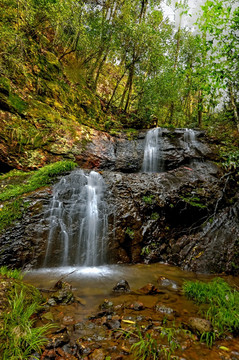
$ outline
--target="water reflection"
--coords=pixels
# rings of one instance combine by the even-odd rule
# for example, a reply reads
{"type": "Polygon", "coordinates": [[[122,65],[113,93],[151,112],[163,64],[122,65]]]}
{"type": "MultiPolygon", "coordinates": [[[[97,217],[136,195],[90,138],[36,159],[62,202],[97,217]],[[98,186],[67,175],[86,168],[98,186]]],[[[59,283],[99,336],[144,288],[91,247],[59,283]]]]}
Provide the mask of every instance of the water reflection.
{"type": "Polygon", "coordinates": [[[74,290],[82,296],[86,296],[99,295],[106,296],[111,294],[113,286],[120,280],[123,279],[127,280],[130,285],[132,291],[135,291],[149,282],[155,285],[165,287],[169,283],[164,281],[158,282],[159,277],[169,279],[174,286],[170,287],[175,289],[181,286],[184,280],[205,280],[213,278],[209,275],[200,275],[190,272],[184,271],[176,267],[163,264],[153,264],[151,265],[139,264],[137,265],[115,265],[92,267],[72,267],[50,268],[45,268],[30,271],[25,274],[25,280],[30,283],[40,288],[51,288],[57,281],[61,279],[68,282],[73,286],[74,290]]]}

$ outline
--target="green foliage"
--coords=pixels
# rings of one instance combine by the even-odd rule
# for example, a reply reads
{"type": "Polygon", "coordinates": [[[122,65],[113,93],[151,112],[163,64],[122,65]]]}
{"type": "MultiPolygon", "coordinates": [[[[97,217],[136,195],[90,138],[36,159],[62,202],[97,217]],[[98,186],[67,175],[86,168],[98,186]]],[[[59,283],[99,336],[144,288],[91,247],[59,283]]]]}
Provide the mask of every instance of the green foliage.
{"type": "Polygon", "coordinates": [[[151,205],[153,204],[154,200],[154,195],[151,195],[147,196],[143,196],[142,199],[146,204],[151,205]]]}
{"type": "Polygon", "coordinates": [[[8,79],[4,77],[0,77],[0,92],[7,94],[9,94],[10,88],[10,83],[9,79],[8,79]]]}
{"type": "Polygon", "coordinates": [[[160,217],[160,215],[156,212],[155,212],[151,214],[151,219],[157,221],[160,217]]]}
{"type": "MultiPolygon", "coordinates": [[[[10,199],[35,190],[41,187],[48,185],[52,183],[55,176],[59,175],[72,170],[76,167],[76,163],[69,161],[60,161],[46,166],[36,171],[31,173],[26,183],[19,185],[11,185],[7,186],[5,190],[0,194],[0,201],[5,201],[10,199]]],[[[14,176],[11,173],[10,176],[14,176]]]]}
{"type": "Polygon", "coordinates": [[[0,209],[0,232],[4,229],[11,225],[14,221],[21,218],[25,208],[28,206],[24,203],[22,199],[18,199],[11,202],[5,202],[0,209]]]}
{"type": "MultiPolygon", "coordinates": [[[[189,193],[188,197],[183,196],[179,196],[182,200],[194,207],[197,207],[203,209],[207,207],[207,206],[201,203],[201,199],[198,197],[194,196],[190,194],[189,193]]],[[[171,205],[173,204],[169,204],[171,205]]],[[[169,206],[171,207],[173,206],[169,206]]]]}
{"type": "Polygon", "coordinates": [[[36,171],[28,173],[14,170],[6,174],[0,176],[0,182],[6,185],[2,185],[2,191],[0,194],[0,201],[4,202],[0,206],[0,232],[8,227],[16,220],[21,218],[24,212],[27,208],[29,204],[23,199],[23,195],[42,187],[51,184],[55,181],[56,176],[72,170],[76,167],[76,163],[69,161],[61,161],[46,166],[36,171]]]}
{"type": "Polygon", "coordinates": [[[202,333],[201,338],[200,336],[200,341],[206,343],[208,347],[212,347],[212,346],[216,339],[216,335],[215,332],[211,331],[213,332],[206,332],[202,333]]]}
{"type": "Polygon", "coordinates": [[[232,6],[233,1],[227,0],[223,1],[219,0],[207,0],[202,7],[203,12],[198,22],[199,28],[202,33],[202,45],[207,54],[207,58],[205,62],[205,66],[203,70],[205,75],[205,85],[203,90],[210,96],[210,100],[212,106],[215,106],[215,101],[217,94],[221,92],[228,92],[228,100],[229,106],[233,113],[234,125],[239,121],[238,109],[236,104],[237,100],[237,93],[239,84],[238,79],[239,70],[237,53],[238,51],[238,38],[237,33],[239,28],[238,13],[237,7],[232,6]]]}
{"type": "Polygon", "coordinates": [[[134,232],[135,231],[130,228],[128,226],[125,232],[131,239],[134,239],[134,234],[135,236],[134,232]]]}
{"type": "Polygon", "coordinates": [[[146,256],[150,254],[151,250],[149,245],[148,245],[144,247],[143,247],[141,251],[141,255],[144,256],[146,256]]]}
{"type": "Polygon", "coordinates": [[[154,252],[156,249],[157,251],[157,243],[153,242],[143,247],[141,251],[141,255],[143,256],[147,256],[154,252]]]}
{"type": "Polygon", "coordinates": [[[25,110],[26,112],[27,106],[26,102],[25,102],[16,94],[14,94],[10,93],[9,98],[9,102],[14,110],[19,113],[22,114],[25,110]]]}
{"type": "Polygon", "coordinates": [[[139,330],[138,333],[139,341],[138,341],[132,345],[131,350],[133,351],[135,360],[142,360],[151,359],[155,360],[159,358],[158,357],[160,353],[156,339],[154,339],[150,333],[146,333],[145,338],[144,338],[142,334],[139,330]]]}
{"type": "MultiPolygon", "coordinates": [[[[218,329],[219,333],[222,334],[227,331],[238,333],[239,329],[239,317],[238,313],[239,305],[239,292],[236,290],[231,288],[222,278],[217,278],[208,283],[198,282],[185,282],[183,286],[183,290],[187,297],[193,300],[199,304],[208,304],[208,309],[205,313],[206,317],[210,320],[215,328],[218,329]]],[[[203,338],[212,336],[207,334],[203,334],[203,338]]],[[[209,342],[213,341],[209,338],[209,342]]]]}
{"type": "Polygon", "coordinates": [[[6,266],[2,266],[4,267],[0,267],[0,275],[2,276],[6,276],[6,277],[15,279],[22,280],[23,276],[21,270],[15,269],[10,269],[6,266]]]}
{"type": "Polygon", "coordinates": [[[176,350],[181,348],[177,340],[177,336],[181,334],[188,336],[192,335],[189,331],[175,328],[158,327],[154,328],[157,333],[146,332],[140,329],[136,323],[135,327],[131,327],[125,330],[116,330],[121,332],[125,339],[133,338],[137,339],[131,347],[135,360],[150,360],[163,359],[167,360],[171,359],[173,354],[176,350]],[[167,345],[163,345],[160,343],[160,338],[161,338],[164,344],[166,340],[167,345]],[[158,332],[160,336],[158,336],[158,332]]]}
{"type": "MultiPolygon", "coordinates": [[[[10,0],[2,0],[0,11],[0,47],[1,51],[0,64],[1,71],[0,84],[0,107],[6,111],[19,115],[20,127],[15,118],[12,123],[4,125],[3,137],[6,142],[11,141],[23,155],[26,163],[22,164],[23,158],[18,164],[33,168],[31,161],[38,167],[42,153],[36,151],[33,155],[33,159],[26,158],[26,150],[39,148],[46,146],[52,150],[59,139],[68,138],[69,133],[74,138],[78,128],[78,123],[116,134],[118,129],[127,128],[140,128],[155,125],[181,127],[198,126],[215,127],[215,118],[211,113],[216,107],[221,90],[228,93],[229,104],[223,112],[228,123],[230,117],[231,127],[235,129],[236,115],[238,111],[238,63],[237,59],[238,47],[238,10],[234,8],[229,0],[223,3],[219,0],[205,1],[197,35],[181,26],[176,28],[165,18],[159,0],[151,1],[134,0],[130,1],[105,0],[97,4],[93,1],[88,2],[69,0],[28,0],[24,1],[10,0]]],[[[180,17],[185,16],[188,10],[187,6],[179,5],[182,9],[180,17]]],[[[128,135],[130,139],[134,138],[134,134],[131,130],[128,135]]]]}
{"type": "Polygon", "coordinates": [[[222,161],[222,166],[228,171],[238,171],[239,169],[239,152],[238,150],[234,150],[227,153],[223,153],[222,156],[224,159],[223,163],[222,161]]]}
{"type": "Polygon", "coordinates": [[[4,360],[25,360],[31,357],[32,352],[36,352],[40,353],[42,346],[47,343],[46,334],[53,326],[51,325],[45,325],[41,327],[34,327],[34,315],[39,309],[40,301],[35,299],[30,301],[23,286],[20,292],[15,288],[9,295],[9,311],[5,311],[2,316],[3,325],[0,330],[0,338],[1,342],[0,349],[1,358],[4,360]]]}

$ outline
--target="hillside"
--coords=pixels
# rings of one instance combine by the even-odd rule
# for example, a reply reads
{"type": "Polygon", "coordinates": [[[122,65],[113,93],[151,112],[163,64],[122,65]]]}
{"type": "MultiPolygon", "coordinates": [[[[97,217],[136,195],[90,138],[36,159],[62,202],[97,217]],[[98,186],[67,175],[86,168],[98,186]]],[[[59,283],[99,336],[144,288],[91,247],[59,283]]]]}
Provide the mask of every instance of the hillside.
{"type": "Polygon", "coordinates": [[[52,45],[54,34],[47,11],[47,5],[41,6],[35,3],[29,4],[36,7],[29,10],[26,1],[21,13],[17,5],[17,1],[4,1],[0,8],[0,49],[1,53],[0,64],[0,161],[1,168],[0,172],[4,172],[13,168],[22,169],[35,169],[47,163],[65,158],[73,158],[67,152],[75,146],[83,146],[84,142],[90,139],[90,127],[101,130],[106,130],[108,117],[102,110],[101,101],[89,88],[79,73],[79,69],[74,66],[74,58],[72,58],[73,64],[69,65],[69,61],[64,63],[59,60],[61,54],[59,48],[52,45]],[[41,17],[45,18],[41,24],[41,17]],[[32,10],[31,14],[26,12],[32,10]]]}
{"type": "MultiPolygon", "coordinates": [[[[47,163],[64,158],[74,160],[74,152],[79,153],[91,136],[90,128],[114,133],[125,128],[145,128],[154,126],[173,127],[200,127],[207,130],[209,134],[222,141],[222,147],[238,144],[237,118],[238,114],[237,92],[238,80],[236,75],[238,71],[234,52],[228,59],[231,73],[223,72],[219,66],[227,67],[225,62],[218,62],[218,69],[213,70],[211,59],[207,58],[205,51],[213,51],[209,43],[204,44],[204,36],[195,36],[188,30],[172,25],[162,12],[159,2],[151,3],[135,0],[131,5],[126,2],[112,1],[107,0],[104,4],[78,1],[42,0],[7,1],[3,0],[0,7],[0,154],[1,173],[13,168],[22,169],[35,169],[47,163]],[[220,85],[229,96],[221,100],[220,111],[215,110],[218,104],[217,95],[220,85]],[[220,72],[221,81],[214,75],[220,72]]],[[[223,7],[217,15],[216,4],[211,3],[210,7],[211,15],[221,16],[221,25],[216,23],[213,28],[209,18],[201,20],[201,32],[208,31],[213,38],[215,31],[228,25],[233,30],[229,37],[223,41],[237,48],[235,32],[238,26],[237,12],[232,9],[227,20],[223,7]]]]}

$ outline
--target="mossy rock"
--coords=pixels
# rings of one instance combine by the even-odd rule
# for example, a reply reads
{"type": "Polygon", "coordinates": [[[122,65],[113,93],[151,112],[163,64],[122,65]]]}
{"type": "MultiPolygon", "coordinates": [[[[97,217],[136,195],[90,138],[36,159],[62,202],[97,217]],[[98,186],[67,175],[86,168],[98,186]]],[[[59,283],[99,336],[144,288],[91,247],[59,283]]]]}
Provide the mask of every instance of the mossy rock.
{"type": "Polygon", "coordinates": [[[3,77],[1,78],[0,79],[0,109],[6,111],[14,113],[22,114],[26,111],[27,107],[27,103],[21,99],[22,98],[15,93],[11,92],[10,87],[10,81],[3,77]]]}
{"type": "Polygon", "coordinates": [[[0,92],[0,109],[4,111],[8,111],[11,112],[12,110],[11,104],[9,102],[8,95],[4,94],[5,93],[0,92]]]}
{"type": "Polygon", "coordinates": [[[9,95],[9,101],[13,110],[18,113],[20,114],[24,114],[27,109],[27,103],[20,98],[17,94],[11,93],[9,95]]]}
{"type": "Polygon", "coordinates": [[[8,79],[4,77],[0,77],[0,93],[1,93],[6,96],[9,96],[10,88],[10,83],[9,79],[8,79]]]}
{"type": "Polygon", "coordinates": [[[39,56],[39,63],[38,63],[40,70],[39,76],[43,78],[43,79],[51,81],[55,79],[56,75],[58,75],[60,71],[60,64],[57,58],[54,54],[49,52],[45,52],[44,55],[45,56],[39,56]]]}

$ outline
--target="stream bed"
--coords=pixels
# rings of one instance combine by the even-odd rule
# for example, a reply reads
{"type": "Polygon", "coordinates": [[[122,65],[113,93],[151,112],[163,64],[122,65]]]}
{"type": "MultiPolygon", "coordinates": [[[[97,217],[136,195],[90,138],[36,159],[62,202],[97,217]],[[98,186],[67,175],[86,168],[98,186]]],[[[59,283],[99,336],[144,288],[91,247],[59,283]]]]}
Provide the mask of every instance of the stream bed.
{"type": "MultiPolygon", "coordinates": [[[[210,359],[234,360],[239,359],[239,340],[229,334],[215,342],[212,348],[199,341],[199,336],[187,333],[189,318],[204,318],[198,306],[184,296],[182,292],[182,285],[185,280],[195,280],[208,281],[215,277],[211,275],[202,275],[184,271],[176,267],[160,264],[140,265],[114,265],[94,267],[81,267],[49,268],[30,271],[25,274],[24,280],[42,290],[44,296],[48,299],[55,284],[60,281],[66,282],[71,285],[75,301],[67,305],[59,304],[48,306],[38,322],[44,323],[47,319],[57,324],[58,329],[52,338],[41,359],[65,359],[104,360],[137,359],[136,354],[132,352],[131,346],[139,340],[138,331],[148,334],[159,341],[166,355],[162,353],[155,358],[162,359],[169,358],[193,360],[210,359]],[[127,291],[113,291],[113,287],[122,280],[126,280],[131,288],[127,291]],[[163,327],[170,329],[174,329],[172,339],[169,343],[166,337],[161,336],[163,327]],[[174,353],[170,353],[172,346],[176,347],[174,353]],[[131,332],[132,336],[125,336],[131,332]]],[[[231,277],[222,277],[232,286],[239,286],[239,278],[230,276],[231,277]]]]}

